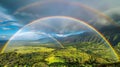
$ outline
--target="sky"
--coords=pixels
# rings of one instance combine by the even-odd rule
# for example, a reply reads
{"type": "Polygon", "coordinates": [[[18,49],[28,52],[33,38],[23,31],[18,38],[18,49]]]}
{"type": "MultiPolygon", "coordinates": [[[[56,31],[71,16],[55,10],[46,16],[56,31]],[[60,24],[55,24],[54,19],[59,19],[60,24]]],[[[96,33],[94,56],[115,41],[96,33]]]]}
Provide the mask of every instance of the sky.
{"type": "MultiPolygon", "coordinates": [[[[100,29],[105,26],[110,25],[114,25],[111,23],[103,17],[101,17],[96,13],[88,9],[87,9],[80,5],[78,7],[78,4],[82,4],[94,9],[103,13],[119,23],[119,19],[114,18],[113,15],[114,14],[117,12],[117,14],[119,14],[120,6],[119,8],[120,4],[119,0],[99,0],[101,1],[95,0],[62,0],[0,0],[0,40],[8,40],[19,30],[27,24],[29,24],[31,22],[40,18],[42,18],[50,16],[67,16],[82,20],[86,22],[94,27],[99,30],[100,29]]],[[[66,36],[71,35],[71,33],[68,34],[63,35],[59,34],[55,34],[57,35],[60,36],[66,36]]],[[[76,33],[72,33],[73,34],[76,34],[77,32],[76,33]]]]}
{"type": "Polygon", "coordinates": [[[19,28],[23,26],[17,22],[19,21],[15,18],[13,18],[15,17],[7,13],[8,12],[7,9],[6,9],[1,6],[0,7],[0,39],[3,40],[7,40],[17,31],[18,31],[19,28]]]}

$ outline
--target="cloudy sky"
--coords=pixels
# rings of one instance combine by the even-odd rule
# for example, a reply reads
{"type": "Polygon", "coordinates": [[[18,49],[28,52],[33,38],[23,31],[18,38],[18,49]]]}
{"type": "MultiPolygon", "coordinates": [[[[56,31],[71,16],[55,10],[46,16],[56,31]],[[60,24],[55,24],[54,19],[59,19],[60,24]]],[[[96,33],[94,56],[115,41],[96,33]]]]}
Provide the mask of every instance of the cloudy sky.
{"type": "MultiPolygon", "coordinates": [[[[99,0],[101,1],[95,0],[0,0],[0,40],[7,40],[12,36],[21,28],[27,24],[28,24],[32,21],[42,18],[50,16],[67,16],[75,18],[87,22],[93,26],[98,29],[102,29],[100,28],[107,25],[111,25],[110,21],[106,20],[106,18],[98,14],[105,13],[103,14],[107,15],[114,19],[113,17],[111,17],[111,13],[114,13],[114,11],[117,7],[118,10],[116,10],[119,14],[120,6],[120,1],[118,0],[99,0]],[[95,13],[97,12],[94,10],[96,10],[100,13],[95,13]]],[[[115,21],[117,20],[119,23],[119,20],[115,18],[115,21]]],[[[62,36],[64,36],[63,34],[62,36]]]]}

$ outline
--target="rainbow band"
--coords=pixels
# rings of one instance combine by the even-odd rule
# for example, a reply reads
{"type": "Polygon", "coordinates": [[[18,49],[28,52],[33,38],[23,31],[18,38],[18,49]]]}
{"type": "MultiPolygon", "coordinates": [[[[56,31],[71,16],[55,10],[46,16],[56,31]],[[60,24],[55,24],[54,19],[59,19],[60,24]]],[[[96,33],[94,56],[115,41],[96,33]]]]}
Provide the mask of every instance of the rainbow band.
{"type": "Polygon", "coordinates": [[[55,38],[50,35],[47,35],[59,44],[61,48],[64,48],[64,46],[55,38]]]}
{"type": "MultiPolygon", "coordinates": [[[[53,2],[61,2],[68,3],[72,5],[82,7],[86,9],[91,11],[91,12],[95,13],[104,18],[111,23],[117,25],[115,26],[120,26],[120,25],[119,25],[112,19],[108,16],[101,12],[95,9],[83,4],[79,2],[75,2],[71,1],[73,2],[62,0],[57,1],[59,0],[50,0],[48,1],[41,1],[30,4],[18,9],[13,13],[16,14],[19,12],[24,10],[33,6],[35,6],[46,3],[53,2]]],[[[78,19],[77,17],[76,19],[78,19]]],[[[71,15],[71,17],[72,17],[72,16],[71,15]]]]}
{"type": "MultiPolygon", "coordinates": [[[[96,32],[99,36],[103,38],[103,39],[108,45],[112,51],[114,55],[115,55],[117,60],[120,61],[119,58],[119,57],[115,51],[112,47],[111,45],[105,37],[98,31],[93,27],[91,25],[87,24],[87,22],[82,21],[71,17],[61,16],[51,16],[49,17],[41,18],[32,22],[28,24],[29,25],[36,22],[43,20],[54,18],[63,18],[72,20],[80,23],[83,24],[91,29],[96,32]]],[[[4,51],[8,45],[9,43],[17,34],[18,33],[22,30],[25,26],[17,32],[4,46],[1,52],[2,53],[4,53],[4,51]]],[[[27,26],[28,25],[26,25],[26,26],[27,26]]]]}

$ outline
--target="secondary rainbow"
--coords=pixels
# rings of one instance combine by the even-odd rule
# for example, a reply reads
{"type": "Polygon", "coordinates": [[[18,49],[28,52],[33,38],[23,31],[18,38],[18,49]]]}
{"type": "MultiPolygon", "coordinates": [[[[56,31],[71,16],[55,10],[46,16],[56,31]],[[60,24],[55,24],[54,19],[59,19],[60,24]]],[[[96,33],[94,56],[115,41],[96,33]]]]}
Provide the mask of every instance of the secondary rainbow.
{"type": "MultiPolygon", "coordinates": [[[[101,12],[95,9],[83,4],[79,2],[72,1],[66,0],[47,0],[43,1],[38,1],[31,4],[29,4],[18,9],[13,13],[16,14],[20,12],[26,10],[24,9],[30,8],[34,6],[36,6],[42,4],[40,5],[45,4],[46,4],[50,2],[58,2],[69,3],[71,5],[75,6],[82,7],[98,15],[99,15],[99,16],[104,18],[112,24],[116,24],[114,25],[119,26],[113,19],[101,12]]],[[[39,6],[41,7],[43,6],[39,6]]],[[[72,17],[72,16],[71,15],[71,17],[72,17]]],[[[77,19],[78,19],[78,18],[77,17],[77,19]]]]}

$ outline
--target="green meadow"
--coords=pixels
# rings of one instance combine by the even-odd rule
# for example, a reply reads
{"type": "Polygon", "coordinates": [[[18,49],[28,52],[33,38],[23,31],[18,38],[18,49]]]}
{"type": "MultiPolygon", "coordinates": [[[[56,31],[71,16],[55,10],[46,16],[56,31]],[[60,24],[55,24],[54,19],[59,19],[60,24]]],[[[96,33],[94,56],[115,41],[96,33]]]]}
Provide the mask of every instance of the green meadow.
{"type": "MultiPolygon", "coordinates": [[[[29,46],[21,46],[19,47],[15,46],[14,48],[10,47],[12,49],[8,49],[8,52],[7,52],[0,54],[0,67],[118,67],[120,66],[120,62],[116,62],[115,56],[111,54],[114,54],[109,51],[112,51],[108,48],[104,46],[104,44],[97,43],[85,42],[80,42],[82,43],[78,42],[80,43],[69,43],[71,44],[63,43],[67,45],[63,47],[65,48],[52,47],[42,46],[38,45],[40,46],[34,46],[36,45],[32,46],[33,45],[29,46]],[[77,45],[74,45],[75,44],[77,45]]],[[[118,46],[114,47],[116,49],[117,53],[120,53],[120,43],[118,46]]]]}

